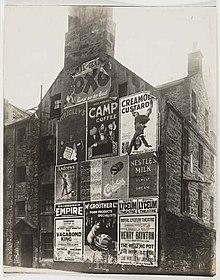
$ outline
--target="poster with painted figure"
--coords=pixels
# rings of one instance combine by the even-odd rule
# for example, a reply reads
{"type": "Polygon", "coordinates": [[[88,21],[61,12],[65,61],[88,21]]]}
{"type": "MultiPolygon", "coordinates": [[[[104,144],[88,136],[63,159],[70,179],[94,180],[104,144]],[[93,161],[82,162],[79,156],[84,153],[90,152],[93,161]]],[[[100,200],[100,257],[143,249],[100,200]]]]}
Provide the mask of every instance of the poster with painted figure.
{"type": "Polygon", "coordinates": [[[117,219],[118,201],[114,200],[110,200],[106,201],[85,202],[85,249],[84,260],[89,262],[96,263],[117,263],[117,249],[118,245],[117,228],[117,219]]]}
{"type": "Polygon", "coordinates": [[[94,102],[88,102],[88,121],[87,144],[88,150],[87,154],[88,159],[96,158],[101,157],[116,156],[118,152],[118,102],[110,99],[94,102]]]}
{"type": "Polygon", "coordinates": [[[102,160],[100,159],[96,159],[94,160],[86,161],[80,163],[79,168],[80,168],[79,173],[80,188],[79,189],[79,199],[82,201],[88,201],[101,200],[101,196],[102,176],[102,160]]]}
{"type": "Polygon", "coordinates": [[[158,100],[148,92],[140,92],[121,98],[119,102],[120,122],[120,129],[119,127],[120,135],[120,155],[131,154],[137,154],[157,150],[158,126],[158,100]]]}
{"type": "Polygon", "coordinates": [[[56,166],[55,189],[55,203],[59,202],[76,201],[77,199],[77,164],[70,164],[68,165],[64,165],[56,166]]]}
{"type": "Polygon", "coordinates": [[[121,157],[113,157],[102,159],[102,199],[117,199],[128,198],[128,156],[123,156],[121,157]]]}
{"type": "Polygon", "coordinates": [[[85,160],[86,150],[86,104],[76,105],[71,107],[65,108],[61,117],[59,121],[58,128],[58,149],[57,164],[67,164],[85,160]]]}

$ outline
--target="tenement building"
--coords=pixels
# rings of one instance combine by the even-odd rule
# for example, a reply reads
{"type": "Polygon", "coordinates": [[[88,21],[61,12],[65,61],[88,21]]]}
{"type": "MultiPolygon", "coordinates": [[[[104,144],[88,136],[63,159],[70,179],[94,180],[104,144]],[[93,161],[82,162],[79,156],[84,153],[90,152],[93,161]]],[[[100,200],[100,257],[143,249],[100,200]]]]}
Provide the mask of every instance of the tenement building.
{"type": "Polygon", "coordinates": [[[24,266],[49,267],[77,271],[88,272],[215,275],[216,184],[215,179],[216,167],[215,134],[210,129],[210,108],[202,74],[202,55],[199,51],[188,54],[188,75],[181,79],[155,87],[145,81],[114,59],[115,25],[112,19],[113,8],[76,6],[69,9],[68,30],[65,39],[65,53],[64,66],[38,106],[37,117],[28,115],[5,125],[4,196],[4,212],[5,264],[24,266]]]}

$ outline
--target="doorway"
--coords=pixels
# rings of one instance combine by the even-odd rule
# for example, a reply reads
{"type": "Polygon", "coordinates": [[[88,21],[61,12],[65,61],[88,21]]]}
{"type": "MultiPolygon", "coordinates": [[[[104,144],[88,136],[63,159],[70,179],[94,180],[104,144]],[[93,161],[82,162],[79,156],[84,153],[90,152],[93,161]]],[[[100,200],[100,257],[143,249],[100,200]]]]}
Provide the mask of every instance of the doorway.
{"type": "Polygon", "coordinates": [[[21,266],[24,267],[32,267],[33,265],[33,235],[29,234],[27,235],[22,235],[21,240],[21,266]]]}

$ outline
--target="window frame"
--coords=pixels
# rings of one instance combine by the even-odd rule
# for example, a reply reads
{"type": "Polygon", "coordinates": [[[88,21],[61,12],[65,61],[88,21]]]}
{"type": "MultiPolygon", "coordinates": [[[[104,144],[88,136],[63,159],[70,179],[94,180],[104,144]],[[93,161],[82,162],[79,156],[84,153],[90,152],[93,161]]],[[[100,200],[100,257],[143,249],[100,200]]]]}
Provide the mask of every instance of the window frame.
{"type": "Polygon", "coordinates": [[[200,171],[203,171],[204,165],[204,149],[202,144],[200,143],[198,143],[198,167],[200,171]]]}
{"type": "Polygon", "coordinates": [[[197,212],[198,218],[202,219],[203,217],[203,191],[201,189],[197,189],[198,197],[198,205],[197,212]]]}
{"type": "Polygon", "coordinates": [[[61,93],[58,93],[52,96],[51,97],[50,112],[50,118],[54,118],[59,117],[61,113],[62,101],[61,97],[61,93]],[[60,104],[60,106],[56,108],[55,104],[58,103],[60,104]]]}
{"type": "Polygon", "coordinates": [[[54,212],[54,185],[52,184],[42,185],[42,212],[54,212]]]}
{"type": "Polygon", "coordinates": [[[27,169],[25,165],[23,166],[17,166],[16,169],[16,184],[26,182],[27,180],[27,169]]]}
{"type": "Polygon", "coordinates": [[[192,88],[191,97],[191,103],[192,101],[191,106],[191,110],[192,114],[196,117],[197,113],[197,97],[195,92],[192,88]]]}
{"type": "Polygon", "coordinates": [[[56,145],[55,136],[53,135],[50,135],[42,137],[42,158],[47,162],[53,162],[55,159],[55,148],[56,150],[55,143],[56,145]],[[48,141],[51,141],[51,143],[48,143],[48,141]],[[48,148],[50,145],[51,149],[48,148]]]}
{"type": "Polygon", "coordinates": [[[22,218],[26,216],[26,201],[24,200],[17,200],[16,203],[16,217],[22,218]],[[22,212],[21,214],[21,209],[19,207],[19,203],[21,206],[21,203],[23,204],[22,207],[23,206],[22,212]]]}
{"type": "Polygon", "coordinates": [[[182,192],[181,199],[182,211],[180,211],[184,214],[189,214],[190,212],[190,199],[189,186],[189,182],[188,182],[184,180],[183,181],[182,188],[182,192]]]}
{"type": "Polygon", "coordinates": [[[183,129],[183,155],[188,156],[189,154],[189,148],[190,140],[189,142],[190,136],[189,138],[189,133],[188,129],[184,128],[183,129]]]}
{"type": "Polygon", "coordinates": [[[205,124],[205,131],[208,135],[209,133],[209,113],[207,109],[205,109],[205,116],[204,120],[205,124]]]}
{"type": "Polygon", "coordinates": [[[53,233],[42,233],[41,238],[42,236],[42,258],[47,259],[53,259],[54,244],[53,233]],[[50,238],[50,242],[46,242],[46,238],[47,239],[50,238]],[[50,248],[45,248],[48,246],[50,248]]]}

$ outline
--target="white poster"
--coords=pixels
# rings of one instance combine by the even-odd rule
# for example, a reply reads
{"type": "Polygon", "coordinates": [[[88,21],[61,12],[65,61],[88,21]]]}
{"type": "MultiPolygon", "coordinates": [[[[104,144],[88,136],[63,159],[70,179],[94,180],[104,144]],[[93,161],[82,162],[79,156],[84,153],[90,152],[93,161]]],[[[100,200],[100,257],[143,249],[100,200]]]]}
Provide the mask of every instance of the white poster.
{"type": "Polygon", "coordinates": [[[72,262],[82,261],[83,251],[82,239],[83,237],[83,219],[79,218],[67,218],[65,219],[55,219],[55,233],[54,256],[54,261],[74,261],[72,262]]]}
{"type": "Polygon", "coordinates": [[[157,215],[147,215],[143,216],[128,216],[120,217],[119,228],[119,244],[120,262],[123,264],[131,265],[154,266],[158,266],[157,262],[158,258],[157,253],[157,215]]]}
{"type": "Polygon", "coordinates": [[[135,154],[157,150],[157,144],[158,118],[158,100],[148,92],[140,92],[121,98],[119,102],[120,106],[120,130],[120,155],[131,154],[135,154]]]}

